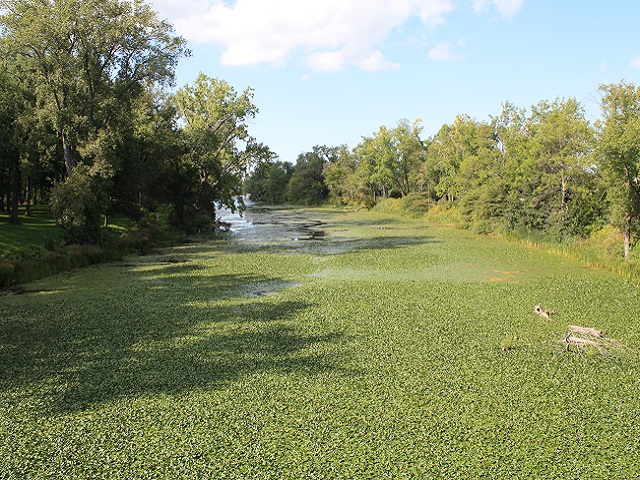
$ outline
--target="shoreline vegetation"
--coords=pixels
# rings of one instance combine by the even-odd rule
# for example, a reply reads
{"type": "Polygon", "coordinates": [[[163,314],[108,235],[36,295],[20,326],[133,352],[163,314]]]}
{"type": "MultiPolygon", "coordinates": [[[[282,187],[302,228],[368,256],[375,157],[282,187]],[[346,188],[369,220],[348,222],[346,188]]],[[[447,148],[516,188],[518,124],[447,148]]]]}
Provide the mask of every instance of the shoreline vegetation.
{"type": "MultiPolygon", "coordinates": [[[[54,219],[48,214],[45,206],[33,206],[31,217],[24,217],[23,224],[9,225],[7,216],[0,215],[0,227],[2,234],[0,245],[0,290],[18,288],[22,284],[74,269],[105,262],[121,261],[125,256],[133,254],[146,254],[155,248],[179,244],[186,241],[204,241],[211,238],[212,230],[202,236],[192,235],[188,237],[182,232],[171,227],[168,222],[159,220],[143,226],[136,226],[125,218],[114,219],[109,227],[105,228],[102,242],[98,244],[65,245],[58,238],[54,219]]],[[[487,235],[506,239],[510,242],[537,248],[582,262],[594,268],[600,268],[618,274],[637,286],[640,281],[640,268],[635,260],[624,260],[621,251],[623,233],[611,226],[606,226],[586,239],[574,239],[557,242],[542,238],[539,232],[522,231],[505,234],[491,233],[487,235]]],[[[422,220],[426,223],[445,225],[454,228],[473,231],[464,223],[455,209],[432,205],[416,204],[410,197],[402,199],[388,199],[377,204],[371,211],[422,220]]],[[[286,208],[313,208],[287,204],[286,208]]],[[[324,208],[346,209],[326,205],[324,208]]]]}
{"type": "MultiPolygon", "coordinates": [[[[640,264],[634,255],[629,259],[625,259],[623,253],[623,242],[624,234],[618,229],[610,225],[603,225],[601,229],[592,233],[588,238],[570,237],[557,242],[551,239],[542,232],[528,229],[523,229],[507,232],[494,231],[489,233],[474,232],[475,233],[503,238],[511,242],[540,249],[585,263],[591,267],[603,269],[617,274],[637,285],[640,281],[640,264]]],[[[376,205],[375,210],[415,218],[421,218],[428,222],[474,231],[470,225],[462,219],[457,209],[435,205],[412,206],[407,209],[407,203],[412,204],[411,199],[389,199],[376,205]]]]}
{"type": "Polygon", "coordinates": [[[164,245],[176,245],[185,240],[184,233],[158,221],[140,225],[136,225],[124,218],[115,219],[108,227],[103,227],[100,243],[67,244],[61,240],[58,229],[46,206],[31,206],[31,216],[22,216],[22,222],[16,225],[9,223],[7,215],[0,215],[0,291],[18,288],[23,284],[75,269],[97,264],[118,261],[131,254],[146,254],[154,248],[164,245]]]}

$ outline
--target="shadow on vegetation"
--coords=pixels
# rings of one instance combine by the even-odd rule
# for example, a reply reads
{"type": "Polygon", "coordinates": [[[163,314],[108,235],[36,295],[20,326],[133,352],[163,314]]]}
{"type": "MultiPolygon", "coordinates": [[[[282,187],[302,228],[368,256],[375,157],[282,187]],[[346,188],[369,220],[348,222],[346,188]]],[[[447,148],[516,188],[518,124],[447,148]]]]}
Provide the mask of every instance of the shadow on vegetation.
{"type": "Polygon", "coordinates": [[[49,299],[50,305],[34,296],[35,303],[26,306],[10,305],[0,319],[0,391],[11,392],[16,402],[36,402],[37,409],[55,415],[86,409],[96,403],[135,398],[161,393],[176,394],[197,389],[215,389],[254,374],[271,373],[314,375],[341,370],[341,334],[313,335],[300,331],[293,322],[297,314],[312,306],[308,302],[283,301],[271,293],[288,285],[283,279],[255,276],[224,275],[216,276],[206,275],[199,265],[184,262],[174,263],[160,257],[158,262],[115,269],[104,268],[104,275],[123,275],[128,284],[119,288],[113,281],[74,286],[74,290],[43,295],[49,299]],[[252,295],[257,290],[262,298],[252,295]]]}

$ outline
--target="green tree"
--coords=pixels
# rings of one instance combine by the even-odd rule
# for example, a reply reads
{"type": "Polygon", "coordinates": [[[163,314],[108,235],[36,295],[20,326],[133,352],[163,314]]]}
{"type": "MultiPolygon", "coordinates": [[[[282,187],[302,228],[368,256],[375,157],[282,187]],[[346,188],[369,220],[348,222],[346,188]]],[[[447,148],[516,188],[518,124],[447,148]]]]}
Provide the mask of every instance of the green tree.
{"type": "Polygon", "coordinates": [[[0,19],[5,47],[24,59],[24,73],[33,77],[41,115],[48,118],[61,141],[66,169],[69,173],[77,163],[79,151],[98,138],[101,129],[116,128],[121,116],[125,115],[133,97],[140,93],[144,84],[171,83],[178,60],[188,54],[184,40],[173,33],[172,27],[167,21],[159,20],[152,8],[141,0],[126,1],[116,0],[0,0],[0,6],[4,12],[0,19]]]}
{"type": "Polygon", "coordinates": [[[254,201],[264,201],[271,204],[281,204],[285,202],[289,196],[289,183],[293,173],[293,165],[287,162],[273,161],[267,161],[259,164],[247,179],[245,183],[245,191],[254,201]]]}
{"type": "Polygon", "coordinates": [[[359,204],[366,204],[368,190],[365,183],[360,181],[360,175],[358,175],[359,159],[358,155],[348,149],[347,145],[341,145],[336,148],[336,156],[331,158],[324,168],[324,172],[325,182],[329,191],[329,197],[330,201],[338,205],[359,204]]]}
{"type": "Polygon", "coordinates": [[[20,140],[21,140],[20,115],[21,105],[23,98],[19,85],[12,73],[11,65],[5,57],[0,63],[0,170],[2,181],[0,185],[0,190],[2,197],[7,199],[5,207],[10,214],[10,222],[15,224],[19,223],[18,210],[22,186],[20,140]]]}
{"type": "Polygon", "coordinates": [[[609,187],[608,197],[612,207],[612,215],[614,223],[621,227],[624,233],[624,255],[627,260],[631,252],[631,234],[640,214],[640,89],[633,84],[622,81],[618,84],[600,85],[601,100],[602,118],[598,131],[598,147],[602,164],[602,174],[609,187]]]}
{"type": "Polygon", "coordinates": [[[407,195],[417,189],[418,180],[425,154],[425,148],[420,136],[422,130],[421,121],[417,120],[410,124],[408,120],[404,119],[399,121],[396,127],[392,129],[382,126],[372,137],[364,137],[361,143],[356,147],[356,151],[361,160],[362,170],[368,177],[368,183],[372,185],[375,197],[378,191],[385,198],[391,195],[399,197],[407,195]]]}
{"type": "Polygon", "coordinates": [[[461,215],[477,230],[486,234],[495,229],[502,219],[504,202],[507,191],[507,187],[502,173],[503,157],[498,146],[494,130],[490,124],[471,121],[465,130],[467,136],[463,142],[466,147],[464,156],[460,164],[456,182],[459,188],[459,200],[461,215]]]}
{"type": "Polygon", "coordinates": [[[327,199],[329,191],[324,175],[324,169],[327,164],[335,162],[337,158],[337,151],[336,147],[319,146],[314,146],[311,152],[303,153],[298,156],[294,171],[289,183],[289,188],[290,200],[297,203],[301,203],[309,205],[319,205],[327,199]]]}
{"type": "Polygon", "coordinates": [[[574,223],[576,219],[570,217],[571,203],[581,195],[590,195],[589,189],[581,188],[589,185],[589,177],[593,175],[589,170],[593,163],[594,131],[586,118],[584,108],[574,99],[563,100],[557,99],[553,102],[543,101],[532,107],[532,113],[529,125],[532,141],[530,145],[532,149],[530,157],[535,160],[528,165],[528,183],[536,186],[532,192],[531,205],[538,215],[540,225],[559,237],[572,232],[568,231],[568,226],[574,223]]]}
{"type": "Polygon", "coordinates": [[[444,124],[439,131],[430,141],[426,157],[427,166],[435,183],[435,191],[438,198],[443,198],[452,205],[461,193],[458,177],[461,165],[466,156],[473,152],[473,132],[476,127],[476,121],[465,115],[458,115],[451,125],[444,124]]]}
{"type": "MultiPolygon", "coordinates": [[[[189,53],[182,38],[175,35],[169,23],[158,19],[153,9],[142,0],[0,0],[0,29],[2,33],[2,50],[16,59],[20,75],[28,79],[35,95],[35,116],[55,133],[59,141],[60,155],[68,176],[79,163],[91,167],[82,171],[82,175],[98,176],[101,180],[93,183],[92,188],[111,188],[114,183],[106,178],[116,175],[125,159],[118,156],[118,150],[126,139],[126,133],[131,127],[133,109],[139,96],[152,84],[169,85],[173,83],[174,71],[179,59],[189,53]]],[[[74,192],[80,179],[74,178],[67,189],[60,181],[55,186],[66,192],[74,192]]],[[[94,204],[84,208],[74,208],[72,225],[78,224],[77,213],[92,211],[94,204]]],[[[57,205],[71,205],[72,201],[62,201],[57,194],[57,205]]],[[[108,199],[109,191],[97,192],[99,197],[108,199]]],[[[96,220],[92,215],[85,218],[88,223],[96,220]]],[[[98,202],[105,209],[109,202],[98,202]]],[[[63,211],[56,209],[62,215],[68,217],[63,211]]],[[[85,231],[94,229],[88,226],[85,231]]]]}
{"type": "Polygon", "coordinates": [[[272,159],[274,155],[266,146],[258,143],[249,135],[247,122],[257,115],[258,109],[253,102],[253,90],[249,87],[240,95],[225,81],[208,77],[201,73],[192,85],[184,86],[176,92],[175,99],[179,117],[183,124],[182,133],[186,153],[182,156],[179,176],[181,197],[176,204],[179,223],[185,225],[188,219],[198,218],[204,221],[215,221],[215,204],[223,205],[233,210],[243,210],[244,206],[241,199],[242,183],[251,166],[260,162],[272,159]]]}
{"type": "Polygon", "coordinates": [[[184,152],[177,120],[176,108],[172,97],[158,90],[149,90],[139,98],[133,111],[130,128],[123,131],[121,140],[117,145],[116,155],[127,160],[121,164],[113,179],[114,184],[110,191],[110,211],[123,214],[136,221],[141,220],[146,212],[155,212],[162,205],[174,202],[172,191],[178,165],[177,160],[184,152]]]}

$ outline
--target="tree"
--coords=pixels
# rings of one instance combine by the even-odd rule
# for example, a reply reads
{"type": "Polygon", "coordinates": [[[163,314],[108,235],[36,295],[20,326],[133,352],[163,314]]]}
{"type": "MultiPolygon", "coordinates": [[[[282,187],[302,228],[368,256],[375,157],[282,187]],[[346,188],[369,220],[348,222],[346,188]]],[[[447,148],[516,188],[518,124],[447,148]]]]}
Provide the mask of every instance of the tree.
{"type": "Polygon", "coordinates": [[[289,195],[289,183],[293,173],[293,165],[287,162],[273,161],[268,161],[259,163],[245,182],[245,191],[254,201],[264,201],[271,204],[280,204],[285,203],[289,195]]]}
{"type": "Polygon", "coordinates": [[[532,107],[532,113],[529,128],[532,137],[531,148],[531,157],[536,160],[530,164],[528,184],[537,186],[532,193],[532,200],[541,222],[548,229],[562,237],[567,232],[567,226],[575,220],[570,218],[571,203],[581,194],[591,196],[589,191],[582,188],[589,183],[589,177],[594,176],[588,171],[592,164],[592,151],[594,147],[594,132],[585,115],[584,108],[574,99],[563,100],[557,99],[553,102],[543,101],[532,107]]]}
{"type": "Polygon", "coordinates": [[[486,233],[494,229],[501,220],[503,215],[504,201],[507,191],[502,170],[503,157],[497,144],[493,128],[489,123],[470,121],[465,131],[466,136],[463,142],[466,146],[456,179],[456,183],[459,188],[459,202],[461,214],[465,220],[471,223],[476,230],[486,233]]]}
{"type": "Polygon", "coordinates": [[[198,217],[205,222],[215,220],[215,204],[223,205],[233,210],[243,210],[244,206],[239,196],[242,192],[242,181],[250,166],[273,158],[274,154],[265,146],[249,135],[247,122],[258,114],[258,109],[253,103],[253,90],[248,86],[242,94],[236,93],[235,89],[224,80],[212,78],[200,73],[193,85],[186,85],[177,91],[175,98],[178,114],[184,125],[182,131],[185,150],[180,166],[180,182],[177,186],[181,196],[176,204],[179,223],[185,225],[188,219],[198,217]]]}
{"type": "Polygon", "coordinates": [[[599,139],[598,147],[602,163],[602,173],[609,186],[608,196],[613,208],[613,221],[623,228],[624,236],[624,259],[629,259],[631,251],[631,233],[640,213],[640,89],[633,84],[622,81],[618,84],[600,85],[601,97],[602,120],[599,124],[598,135],[599,139]]]}
{"type": "Polygon", "coordinates": [[[77,163],[79,150],[96,137],[101,129],[113,127],[130,104],[131,98],[140,92],[145,84],[172,83],[175,68],[179,59],[188,54],[184,39],[173,34],[172,26],[166,21],[157,19],[155,12],[141,0],[126,1],[116,0],[61,0],[49,1],[27,0],[1,0],[0,5],[5,13],[0,18],[0,24],[4,32],[3,39],[8,49],[24,59],[24,73],[34,76],[41,115],[46,115],[61,139],[66,170],[70,172],[77,163]]]}
{"type": "Polygon", "coordinates": [[[361,182],[358,174],[359,160],[358,155],[348,149],[347,145],[341,145],[336,148],[336,156],[331,158],[329,162],[325,165],[323,174],[325,178],[325,182],[329,191],[329,200],[339,205],[356,204],[367,204],[366,199],[368,191],[366,185],[361,182]]]}
{"type": "Polygon", "coordinates": [[[379,191],[384,199],[389,196],[404,196],[416,190],[418,179],[425,153],[425,148],[420,136],[422,130],[421,121],[417,120],[410,124],[408,120],[404,119],[399,121],[396,127],[392,129],[382,126],[372,137],[364,137],[361,143],[356,147],[356,151],[361,159],[361,166],[368,172],[369,182],[375,191],[379,191]]]}
{"type": "Polygon", "coordinates": [[[0,171],[3,179],[0,189],[3,198],[7,197],[6,206],[7,210],[10,214],[10,223],[19,224],[18,209],[22,186],[22,179],[20,167],[21,162],[19,141],[21,136],[19,123],[20,107],[22,96],[19,86],[15,80],[15,76],[11,74],[11,65],[4,58],[0,64],[0,171]]]}
{"type": "Polygon", "coordinates": [[[473,149],[471,142],[473,138],[473,131],[476,127],[476,122],[466,115],[458,115],[451,125],[444,125],[430,142],[427,152],[427,163],[436,183],[435,190],[438,198],[443,198],[451,204],[457,199],[461,191],[458,176],[461,165],[466,155],[470,154],[473,149]]]}
{"type": "Polygon", "coordinates": [[[329,192],[324,175],[325,166],[337,160],[337,147],[314,146],[311,152],[302,153],[298,156],[294,171],[289,183],[290,200],[294,202],[310,205],[318,205],[327,199],[329,192]]]}
{"type": "MultiPolygon", "coordinates": [[[[0,0],[0,29],[2,33],[2,51],[15,58],[20,77],[28,78],[35,96],[35,116],[57,136],[64,165],[68,176],[79,163],[89,166],[80,173],[93,176],[92,188],[109,188],[114,184],[105,177],[113,177],[126,159],[118,156],[118,150],[131,126],[131,115],[137,99],[152,85],[172,85],[178,59],[189,54],[183,38],[174,35],[171,24],[157,18],[155,12],[142,0],[0,0]]],[[[73,179],[74,184],[65,189],[59,181],[56,187],[72,193],[79,184],[79,179],[73,179]]],[[[93,210],[89,204],[86,209],[76,208],[74,213],[93,210]]],[[[107,198],[109,192],[97,192],[100,198],[107,198]]],[[[58,205],[71,205],[70,201],[57,201],[58,205]]],[[[85,218],[86,222],[95,221],[92,216],[85,218]]],[[[88,226],[83,231],[93,230],[88,226]]]]}

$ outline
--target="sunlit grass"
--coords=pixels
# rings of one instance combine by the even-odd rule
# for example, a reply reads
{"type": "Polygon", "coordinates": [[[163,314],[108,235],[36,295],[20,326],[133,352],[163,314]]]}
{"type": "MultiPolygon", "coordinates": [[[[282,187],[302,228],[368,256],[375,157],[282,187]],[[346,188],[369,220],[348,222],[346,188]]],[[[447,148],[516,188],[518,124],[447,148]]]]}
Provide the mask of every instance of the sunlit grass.
{"type": "Polygon", "coordinates": [[[26,286],[30,293],[0,297],[0,471],[3,478],[463,478],[633,478],[640,463],[639,305],[639,291],[619,277],[549,253],[455,230],[365,212],[351,213],[324,210],[311,213],[326,222],[323,240],[243,250],[224,240],[184,246],[110,266],[93,267],[26,286]],[[564,351],[561,340],[568,324],[595,326],[625,347],[608,356],[564,351]],[[550,322],[534,315],[533,306],[539,303],[558,312],[550,322]]]}
{"type": "Polygon", "coordinates": [[[20,215],[20,224],[14,225],[9,223],[10,217],[4,212],[0,212],[0,253],[12,247],[18,246],[33,245],[43,246],[44,242],[44,238],[48,236],[53,237],[56,233],[56,227],[54,219],[50,215],[46,206],[34,206],[30,217],[20,215]]]}

